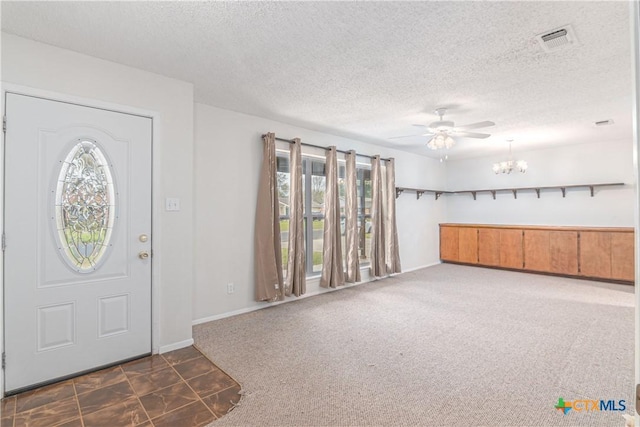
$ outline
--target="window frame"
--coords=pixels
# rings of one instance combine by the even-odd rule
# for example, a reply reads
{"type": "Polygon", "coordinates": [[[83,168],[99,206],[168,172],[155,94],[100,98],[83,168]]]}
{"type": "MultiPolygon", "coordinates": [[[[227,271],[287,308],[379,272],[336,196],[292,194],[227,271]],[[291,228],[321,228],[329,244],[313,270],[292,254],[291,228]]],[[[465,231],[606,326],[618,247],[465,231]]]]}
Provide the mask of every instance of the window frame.
{"type": "MultiPolygon", "coordinates": [[[[304,189],[303,212],[305,251],[305,273],[307,278],[319,277],[322,273],[313,270],[313,249],[314,233],[313,224],[314,220],[324,220],[327,215],[323,212],[322,214],[314,213],[312,208],[313,198],[313,176],[327,176],[314,174],[312,162],[321,163],[326,169],[326,161],[323,157],[302,153],[302,176],[304,189]]],[[[370,255],[366,253],[366,222],[371,220],[371,213],[366,214],[366,198],[365,171],[371,171],[370,165],[362,163],[356,163],[357,192],[360,203],[357,216],[359,224],[359,244],[360,266],[365,267],[370,264],[370,255]],[[362,179],[359,179],[359,170],[362,170],[362,179]]],[[[277,173],[284,173],[289,174],[289,184],[290,182],[290,158],[289,151],[277,149],[276,157],[286,160],[287,171],[277,170],[277,173]]],[[[279,215],[279,222],[290,219],[290,215],[279,215]]],[[[339,168],[345,168],[344,159],[338,159],[339,168]]],[[[286,277],[288,257],[287,261],[283,262],[283,272],[286,277]]],[[[346,219],[346,215],[340,215],[341,220],[346,219]]]]}

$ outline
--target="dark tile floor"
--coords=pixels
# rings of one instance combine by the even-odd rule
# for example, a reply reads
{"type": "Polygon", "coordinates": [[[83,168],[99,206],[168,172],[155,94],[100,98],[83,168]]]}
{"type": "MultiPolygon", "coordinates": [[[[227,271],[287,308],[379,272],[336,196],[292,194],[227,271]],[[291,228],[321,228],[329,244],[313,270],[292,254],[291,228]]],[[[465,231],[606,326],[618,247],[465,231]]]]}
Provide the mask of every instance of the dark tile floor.
{"type": "Polygon", "coordinates": [[[98,427],[151,426],[192,427],[203,426],[221,417],[234,408],[240,399],[241,386],[193,347],[188,347],[176,351],[148,357],[6,398],[1,401],[1,427],[98,427]]]}

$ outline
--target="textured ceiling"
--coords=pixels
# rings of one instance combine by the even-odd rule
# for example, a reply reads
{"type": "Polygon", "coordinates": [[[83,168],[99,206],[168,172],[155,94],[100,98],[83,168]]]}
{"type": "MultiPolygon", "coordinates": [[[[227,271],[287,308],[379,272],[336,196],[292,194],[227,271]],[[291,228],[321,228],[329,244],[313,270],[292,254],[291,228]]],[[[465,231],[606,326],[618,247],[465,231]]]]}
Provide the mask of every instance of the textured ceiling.
{"type": "MultiPolygon", "coordinates": [[[[2,2],[2,30],[13,34],[194,83],[196,101],[387,146],[426,142],[424,137],[388,141],[387,137],[417,133],[412,123],[428,123],[438,119],[432,110],[443,105],[450,108],[446,118],[460,124],[492,119],[497,125],[485,130],[493,135],[486,140],[462,139],[449,152],[450,159],[505,152],[511,137],[514,150],[632,138],[629,4],[623,2],[164,2],[2,2]],[[533,40],[536,35],[571,23],[580,43],[573,48],[548,54],[533,40]],[[596,128],[592,122],[613,118],[615,125],[596,128]]],[[[435,157],[441,155],[421,145],[401,148],[435,157]]]]}

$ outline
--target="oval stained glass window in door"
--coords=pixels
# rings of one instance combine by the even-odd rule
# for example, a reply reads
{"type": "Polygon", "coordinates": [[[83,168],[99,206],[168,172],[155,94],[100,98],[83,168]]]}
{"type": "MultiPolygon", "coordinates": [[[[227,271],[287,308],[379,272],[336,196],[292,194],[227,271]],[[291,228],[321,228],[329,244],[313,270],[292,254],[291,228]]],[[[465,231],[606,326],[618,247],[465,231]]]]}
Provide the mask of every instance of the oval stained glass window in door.
{"type": "Polygon", "coordinates": [[[115,193],[111,170],[105,156],[94,141],[82,140],[70,150],[63,163],[58,178],[55,195],[55,218],[59,248],[65,261],[75,270],[82,273],[89,273],[96,270],[108,249],[115,220],[115,193]]]}

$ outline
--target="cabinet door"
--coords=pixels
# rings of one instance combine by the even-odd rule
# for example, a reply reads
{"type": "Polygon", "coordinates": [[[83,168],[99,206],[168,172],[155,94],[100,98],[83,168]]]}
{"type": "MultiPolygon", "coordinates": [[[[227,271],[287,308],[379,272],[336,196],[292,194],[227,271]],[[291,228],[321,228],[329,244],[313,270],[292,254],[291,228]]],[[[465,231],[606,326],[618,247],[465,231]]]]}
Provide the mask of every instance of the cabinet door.
{"type": "Polygon", "coordinates": [[[549,241],[550,245],[550,271],[554,273],[572,275],[578,275],[578,231],[550,231],[549,241]]]}
{"type": "Polygon", "coordinates": [[[446,261],[459,261],[459,255],[458,250],[459,244],[458,227],[442,226],[440,228],[440,259],[446,261]]]}
{"type": "Polygon", "coordinates": [[[612,278],[615,279],[635,281],[634,244],[634,232],[611,232],[611,264],[612,278]]]}
{"type": "Polygon", "coordinates": [[[482,228],[478,232],[478,256],[479,264],[491,266],[500,266],[500,232],[498,229],[482,228]]]}
{"type": "Polygon", "coordinates": [[[607,278],[611,277],[611,232],[589,231],[580,231],[579,238],[580,275],[591,277],[607,278]]]}
{"type": "Polygon", "coordinates": [[[544,230],[524,230],[524,268],[528,270],[549,272],[551,268],[550,243],[550,231],[544,230]]]}
{"type": "Polygon", "coordinates": [[[523,246],[522,235],[523,231],[520,229],[504,229],[500,231],[500,267],[523,269],[523,246]]]}
{"type": "Polygon", "coordinates": [[[478,264],[478,228],[471,228],[461,227],[459,230],[459,262],[478,264]]]}

